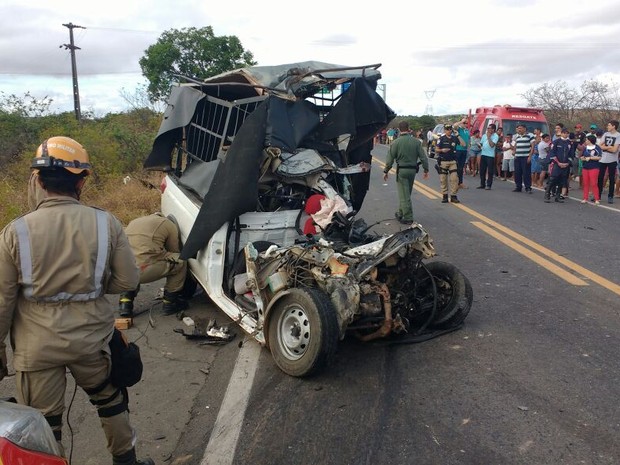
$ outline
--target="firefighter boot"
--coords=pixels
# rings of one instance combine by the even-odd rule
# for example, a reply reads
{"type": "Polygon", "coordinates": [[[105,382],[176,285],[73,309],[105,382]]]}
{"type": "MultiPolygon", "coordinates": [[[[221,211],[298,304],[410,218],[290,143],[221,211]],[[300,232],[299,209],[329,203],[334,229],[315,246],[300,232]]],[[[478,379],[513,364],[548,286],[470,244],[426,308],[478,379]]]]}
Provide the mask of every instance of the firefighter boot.
{"type": "Polygon", "coordinates": [[[163,313],[166,315],[170,315],[175,314],[179,312],[188,308],[188,302],[181,298],[181,292],[170,292],[164,290],[163,303],[163,313]]]}
{"type": "Polygon", "coordinates": [[[452,195],[450,199],[450,202],[453,203],[460,203],[460,201],[456,195],[452,195]]]}
{"type": "Polygon", "coordinates": [[[444,203],[448,203],[448,195],[446,194],[444,194],[442,198],[442,201],[440,202],[444,203]]]}
{"type": "Polygon", "coordinates": [[[120,317],[127,318],[133,318],[133,310],[134,306],[133,303],[135,298],[137,294],[137,290],[135,291],[125,292],[120,295],[119,304],[119,311],[120,317]]]}
{"type": "Polygon", "coordinates": [[[120,455],[113,455],[113,465],[155,465],[155,463],[151,458],[147,458],[140,460],[137,459],[135,449],[134,447],[127,452],[120,455]]]}

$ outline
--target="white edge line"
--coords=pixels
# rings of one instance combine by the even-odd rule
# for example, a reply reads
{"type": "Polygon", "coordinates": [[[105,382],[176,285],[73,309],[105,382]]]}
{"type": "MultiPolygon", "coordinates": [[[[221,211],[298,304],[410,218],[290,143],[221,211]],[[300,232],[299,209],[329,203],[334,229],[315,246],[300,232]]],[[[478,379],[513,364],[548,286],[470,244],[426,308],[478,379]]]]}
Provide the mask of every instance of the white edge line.
{"type": "Polygon", "coordinates": [[[237,443],[241,430],[262,347],[252,339],[246,339],[241,348],[234,367],[226,392],[200,465],[233,465],[237,443]]]}

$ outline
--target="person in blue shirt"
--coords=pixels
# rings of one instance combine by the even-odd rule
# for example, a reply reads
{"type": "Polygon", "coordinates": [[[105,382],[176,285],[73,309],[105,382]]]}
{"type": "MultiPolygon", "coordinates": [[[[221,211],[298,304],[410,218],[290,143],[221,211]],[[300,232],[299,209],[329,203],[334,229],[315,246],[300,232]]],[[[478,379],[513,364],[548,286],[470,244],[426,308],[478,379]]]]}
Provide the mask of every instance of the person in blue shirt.
{"type": "Polygon", "coordinates": [[[463,145],[457,143],[456,150],[457,166],[458,186],[460,190],[466,188],[463,181],[464,170],[467,158],[467,153],[469,148],[470,136],[470,131],[466,128],[467,122],[467,118],[462,118],[464,119],[454,124],[453,127],[456,131],[458,136],[461,138],[464,143],[463,145]]]}
{"type": "Polygon", "coordinates": [[[498,134],[496,132],[496,124],[489,124],[484,134],[481,139],[481,145],[482,145],[479,170],[480,176],[480,185],[476,188],[490,190],[492,185],[495,172],[495,148],[499,138],[498,134]]]}

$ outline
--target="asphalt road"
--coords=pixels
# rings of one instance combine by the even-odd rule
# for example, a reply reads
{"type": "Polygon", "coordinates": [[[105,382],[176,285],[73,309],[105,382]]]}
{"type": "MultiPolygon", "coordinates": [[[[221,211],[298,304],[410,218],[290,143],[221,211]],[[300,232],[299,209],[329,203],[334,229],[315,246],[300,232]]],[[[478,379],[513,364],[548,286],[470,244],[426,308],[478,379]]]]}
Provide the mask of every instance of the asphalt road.
{"type": "MultiPolygon", "coordinates": [[[[259,367],[234,463],[275,464],[615,464],[620,463],[620,410],[616,407],[620,392],[618,355],[620,351],[620,269],[617,262],[619,210],[583,205],[573,199],[564,204],[544,204],[542,192],[514,194],[512,182],[496,182],[491,191],[473,189],[479,182],[470,176],[466,181],[470,188],[458,192],[463,205],[441,204],[436,173],[413,194],[414,216],[433,236],[439,259],[456,264],[469,278],[474,288],[474,305],[463,329],[422,344],[391,347],[374,347],[345,340],[336,363],[329,371],[310,381],[281,376],[265,356],[259,367]]],[[[397,202],[393,174],[386,185],[382,180],[380,160],[384,160],[385,148],[376,149],[371,188],[361,214],[370,221],[392,217],[397,202]]],[[[381,224],[385,231],[399,229],[399,223],[381,224]]],[[[580,198],[581,190],[572,190],[572,195],[580,198]]]]}
{"type": "MultiPolygon", "coordinates": [[[[366,344],[347,339],[342,342],[335,363],[325,372],[311,379],[295,379],[279,372],[267,350],[256,351],[257,344],[239,334],[233,342],[217,347],[201,345],[171,331],[182,322],[160,315],[157,304],[152,309],[153,327],[145,313],[136,319],[137,326],[126,333],[140,345],[146,362],[144,380],[132,389],[131,417],[138,430],[138,450],[151,455],[157,463],[214,465],[239,464],[269,465],[350,464],[620,464],[620,363],[620,268],[618,264],[620,205],[597,207],[572,199],[563,204],[544,204],[542,192],[512,193],[513,183],[496,181],[491,191],[473,189],[478,179],[466,177],[468,188],[459,192],[460,205],[440,204],[438,176],[432,169],[430,180],[418,180],[413,197],[415,217],[432,235],[439,259],[457,265],[472,282],[475,303],[463,329],[420,344],[391,346],[366,344]],[[259,354],[257,368],[248,368],[246,351],[259,354]]],[[[95,413],[79,389],[70,418],[75,432],[74,464],[100,465],[110,463],[95,413]]],[[[397,203],[394,175],[384,184],[381,162],[385,157],[385,146],[376,148],[370,189],[361,215],[370,223],[385,219],[373,229],[379,232],[397,231],[401,225],[392,219],[397,203]]],[[[220,323],[228,322],[204,297],[198,297],[187,314],[197,318],[217,318],[220,323]]],[[[157,284],[141,292],[142,306],[150,307],[157,284]]],[[[0,395],[11,391],[11,379],[0,382],[0,395]]],[[[579,199],[582,192],[574,188],[570,195],[579,199]]]]}

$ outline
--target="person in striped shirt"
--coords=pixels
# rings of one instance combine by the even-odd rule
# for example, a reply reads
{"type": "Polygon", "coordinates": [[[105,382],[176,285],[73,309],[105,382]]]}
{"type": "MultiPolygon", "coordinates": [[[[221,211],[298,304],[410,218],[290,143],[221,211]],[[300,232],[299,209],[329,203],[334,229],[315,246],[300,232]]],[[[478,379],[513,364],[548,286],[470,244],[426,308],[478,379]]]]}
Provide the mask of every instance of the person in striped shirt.
{"type": "Polygon", "coordinates": [[[527,133],[525,124],[522,123],[517,126],[517,133],[513,140],[515,144],[515,157],[514,161],[515,169],[515,188],[512,192],[521,192],[525,185],[525,191],[531,194],[532,193],[531,182],[531,160],[533,149],[533,136],[527,133]]]}

